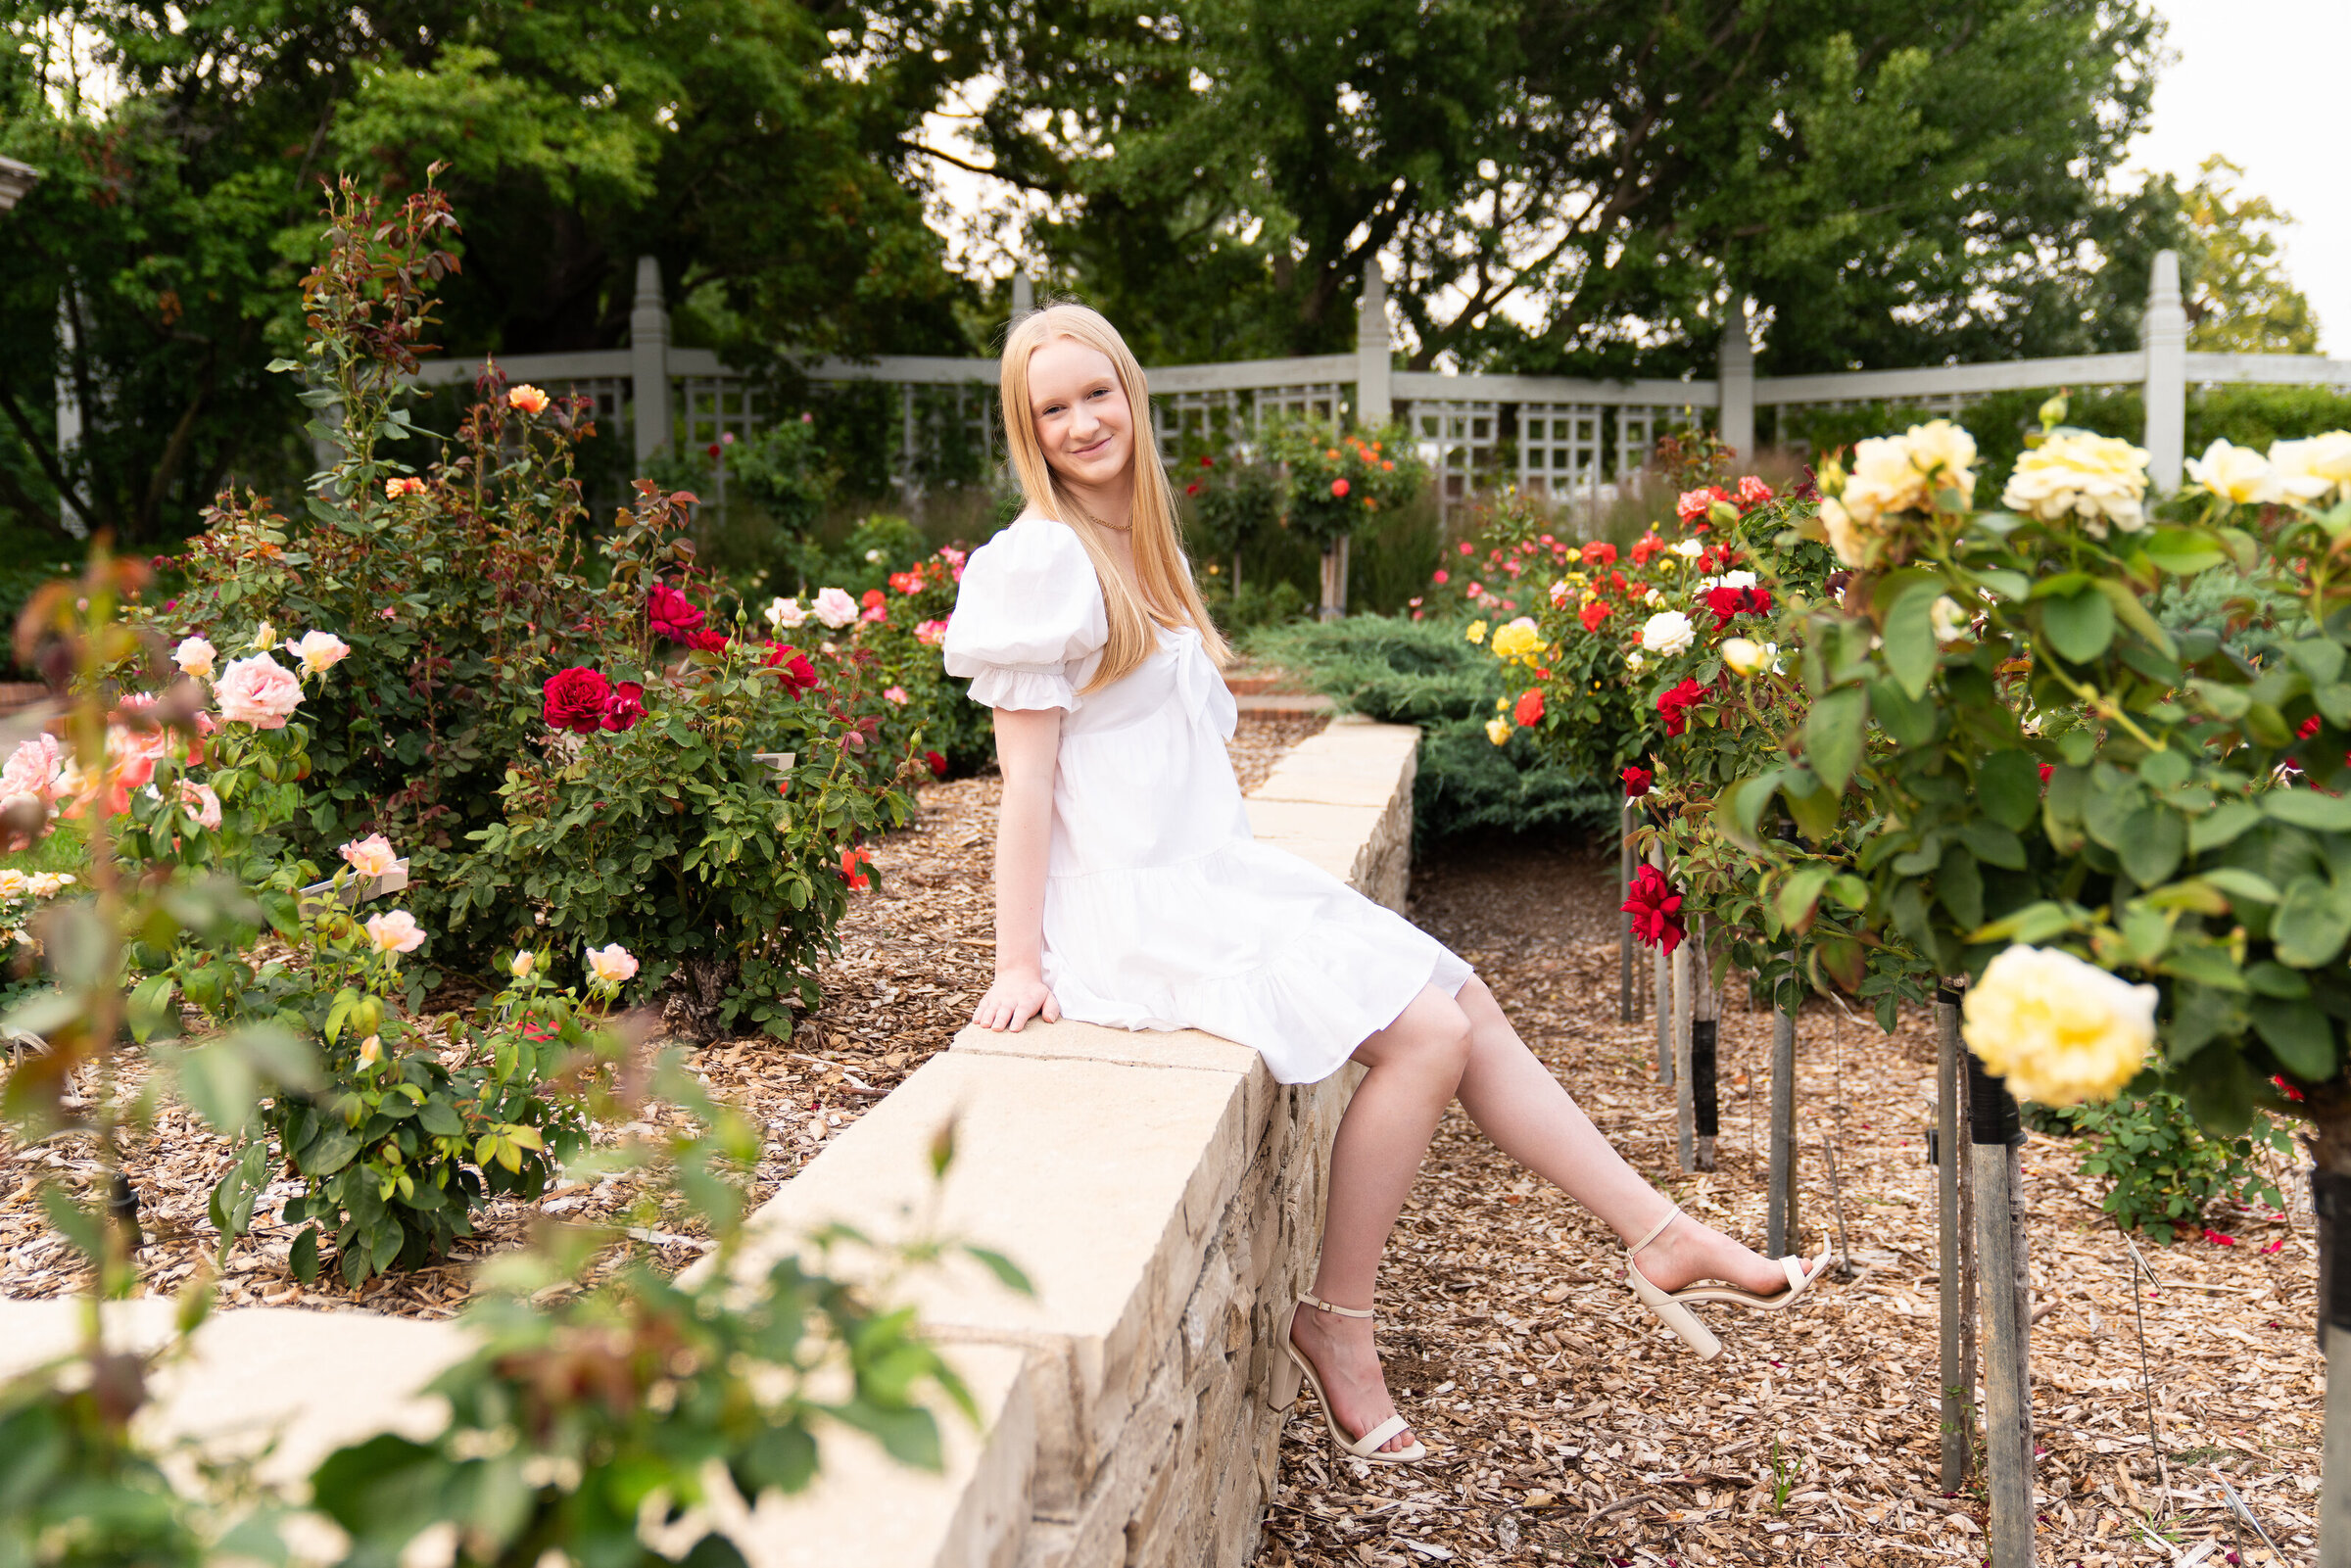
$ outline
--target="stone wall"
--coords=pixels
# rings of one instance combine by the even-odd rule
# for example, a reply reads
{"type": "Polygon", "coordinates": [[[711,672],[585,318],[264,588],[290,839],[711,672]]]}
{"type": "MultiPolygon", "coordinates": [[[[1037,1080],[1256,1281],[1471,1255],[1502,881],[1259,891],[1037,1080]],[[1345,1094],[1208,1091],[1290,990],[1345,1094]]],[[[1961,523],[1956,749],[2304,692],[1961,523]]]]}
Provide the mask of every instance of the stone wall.
{"type": "MultiPolygon", "coordinates": [[[[806,1494],[721,1516],[754,1568],[1093,1568],[1243,1563],[1252,1553],[1273,1470],[1279,1421],[1266,1403],[1277,1313],[1311,1272],[1331,1137],[1361,1070],[1350,1067],[1318,1086],[1277,1086],[1253,1051],[1197,1032],[1134,1033],[1065,1022],[1003,1036],[970,1029],[835,1140],[755,1216],[751,1268],[834,1218],[883,1237],[933,1227],[1011,1256],[1037,1287],[1023,1298],[967,1259],[896,1284],[947,1350],[985,1416],[980,1428],[944,1413],[945,1471],[933,1476],[897,1467],[861,1435],[827,1432],[818,1480],[806,1494]],[[957,1123],[957,1159],[942,1190],[930,1189],[926,1153],[939,1126],[957,1123]]],[[[256,1453],[275,1435],[269,1476],[291,1483],[332,1449],[383,1430],[432,1431],[444,1416],[420,1387],[465,1351],[462,1328],[368,1313],[259,1308],[222,1313],[199,1330],[192,1352],[162,1375],[142,1421],[151,1440],[188,1439],[256,1453]]],[[[1248,802],[1253,831],[1400,908],[1406,886],[1416,731],[1342,719],[1293,750],[1248,802]]],[[[38,1364],[73,1343],[78,1302],[0,1303],[0,1375],[38,1364]]],[[[112,1304],[109,1336],[124,1344],[159,1344],[169,1328],[169,1301],[112,1304]]]]}
{"type": "MultiPolygon", "coordinates": [[[[965,1563],[1030,1568],[1238,1564],[1252,1555],[1274,1466],[1280,1418],[1266,1404],[1279,1310],[1309,1279],[1321,1221],[1329,1143],[1361,1071],[1352,1066],[1318,1086],[1275,1085],[1254,1051],[1200,1033],[1131,1032],[1065,1022],[1006,1035],[971,1028],[833,1143],[758,1213],[749,1268],[826,1221],[919,1210],[926,1197],[921,1153],[943,1122],[957,1120],[957,1161],[938,1202],[939,1228],[1005,1251],[1037,1286],[1032,1300],[1005,1290],[975,1265],[953,1266],[909,1287],[927,1327],[960,1357],[985,1348],[1023,1356],[1022,1388],[1009,1389],[968,1469],[940,1482],[961,1499],[954,1539],[897,1543],[884,1555],[861,1533],[883,1500],[867,1486],[824,1484],[777,1511],[774,1527],[804,1543],[832,1542],[844,1561],[919,1568],[965,1563]],[[1002,1449],[1031,1444],[1031,1464],[1003,1462],[1002,1449]]],[[[1396,908],[1407,882],[1416,731],[1341,719],[1292,751],[1247,802],[1257,837],[1296,852],[1396,908]]]]}

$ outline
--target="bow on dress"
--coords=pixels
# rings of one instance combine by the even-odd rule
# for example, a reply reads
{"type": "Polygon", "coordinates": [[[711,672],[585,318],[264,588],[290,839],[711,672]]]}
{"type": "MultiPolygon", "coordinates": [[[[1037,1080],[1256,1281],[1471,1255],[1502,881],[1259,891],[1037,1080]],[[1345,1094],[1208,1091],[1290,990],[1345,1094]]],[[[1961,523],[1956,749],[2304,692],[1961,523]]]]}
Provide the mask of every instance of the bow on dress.
{"type": "Polygon", "coordinates": [[[1178,694],[1193,722],[1211,724],[1219,735],[1228,739],[1234,733],[1237,721],[1237,702],[1203,648],[1197,628],[1186,626],[1175,629],[1176,679],[1178,694]]]}

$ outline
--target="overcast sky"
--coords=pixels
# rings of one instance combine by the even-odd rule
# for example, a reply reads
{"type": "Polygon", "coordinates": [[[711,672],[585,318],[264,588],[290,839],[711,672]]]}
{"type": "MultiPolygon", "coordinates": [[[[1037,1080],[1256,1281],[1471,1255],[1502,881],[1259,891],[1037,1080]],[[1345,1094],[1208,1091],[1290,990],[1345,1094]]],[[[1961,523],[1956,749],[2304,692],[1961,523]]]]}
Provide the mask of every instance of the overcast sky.
{"type": "Polygon", "coordinates": [[[2299,221],[2281,236],[2287,273],[2311,300],[2319,320],[2323,353],[2351,358],[2351,180],[2346,180],[2345,62],[2351,59],[2351,0],[2156,0],[2170,24],[2167,44],[2177,57],[2159,77],[2151,127],[2132,150],[2137,167],[2177,173],[2186,184],[2205,156],[2220,152],[2247,170],[2239,189],[2265,195],[2299,221]]]}

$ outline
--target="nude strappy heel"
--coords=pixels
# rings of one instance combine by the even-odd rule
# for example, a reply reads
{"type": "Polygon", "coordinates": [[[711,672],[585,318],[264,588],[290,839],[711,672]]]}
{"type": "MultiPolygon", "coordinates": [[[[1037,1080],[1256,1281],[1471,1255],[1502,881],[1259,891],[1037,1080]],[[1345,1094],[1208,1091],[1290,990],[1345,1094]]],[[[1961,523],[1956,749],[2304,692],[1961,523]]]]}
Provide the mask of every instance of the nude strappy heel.
{"type": "Polygon", "coordinates": [[[1342,1307],[1302,1292],[1297,1303],[1284,1313],[1276,1330],[1287,1359],[1274,1368],[1271,1404],[1276,1409],[1287,1410],[1296,1401],[1301,1379],[1314,1388],[1325,1427],[1335,1447],[1345,1455],[1376,1464],[1415,1464],[1427,1456],[1426,1447],[1416,1440],[1408,1448],[1394,1452],[1377,1451],[1386,1443],[1411,1425],[1402,1415],[1390,1416],[1358,1439],[1350,1439],[1339,1426],[1315,1367],[1296,1346],[1291,1335],[1298,1309],[1305,1307],[1351,1318],[1368,1319],[1374,1316],[1373,1310],[1342,1307]]]}
{"type": "Polygon", "coordinates": [[[1807,1260],[1792,1256],[1778,1259],[1789,1281],[1787,1289],[1767,1297],[1723,1282],[1690,1286],[1669,1293],[1653,1284],[1639,1269],[1636,1256],[1658,1237],[1682,1213],[1676,1207],[1639,1241],[1627,1249],[1627,1279],[1637,1298],[1703,1359],[1712,1359],[1721,1353],[1721,1342],[1689,1309],[1691,1304],[1725,1304],[1771,1311],[1784,1310],[1801,1297],[1819,1276],[1831,1253],[1826,1245],[1817,1259],[1807,1260]]]}

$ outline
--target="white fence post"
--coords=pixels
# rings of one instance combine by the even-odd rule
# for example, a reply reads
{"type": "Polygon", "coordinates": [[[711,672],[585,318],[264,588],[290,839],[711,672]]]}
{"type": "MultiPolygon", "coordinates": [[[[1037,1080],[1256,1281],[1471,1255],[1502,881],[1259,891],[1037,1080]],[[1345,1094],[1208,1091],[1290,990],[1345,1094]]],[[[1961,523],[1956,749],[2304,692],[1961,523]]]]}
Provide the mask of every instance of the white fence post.
{"type": "Polygon", "coordinates": [[[1035,309],[1033,279],[1024,263],[1014,274],[1011,283],[1011,319],[1017,321],[1035,309]]]}
{"type": "Polygon", "coordinates": [[[1741,461],[1751,460],[1754,453],[1755,380],[1751,326],[1746,298],[1740,295],[1725,326],[1718,350],[1718,380],[1720,400],[1719,438],[1741,461]]]}
{"type": "Polygon", "coordinates": [[[2181,482],[2184,452],[2184,405],[2188,326],[2182,300],[2178,253],[2167,250],[2156,253],[2141,336],[2145,358],[2143,446],[2149,454],[2149,477],[2157,491],[2175,491],[2181,482]]]}
{"type": "Polygon", "coordinates": [[[630,362],[632,375],[634,456],[640,467],[671,443],[672,421],[668,357],[670,321],[663,298],[659,266],[656,257],[641,256],[637,262],[636,291],[630,319],[631,335],[630,362]]]}
{"type": "Polygon", "coordinates": [[[1356,408],[1359,424],[1371,431],[1387,426],[1393,416],[1391,370],[1391,333],[1383,276],[1376,256],[1366,263],[1363,288],[1358,309],[1356,408]]]}
{"type": "MultiPolygon", "coordinates": [[[[84,427],[84,416],[75,388],[74,368],[79,356],[79,343],[68,294],[61,289],[58,314],[61,345],[64,351],[55,382],[56,455],[60,469],[70,473],[76,460],[84,427]]],[[[76,540],[86,537],[87,531],[71,498],[61,494],[59,504],[59,521],[66,532],[76,540]]],[[[88,499],[86,489],[77,488],[76,494],[86,506],[88,499]]]]}

